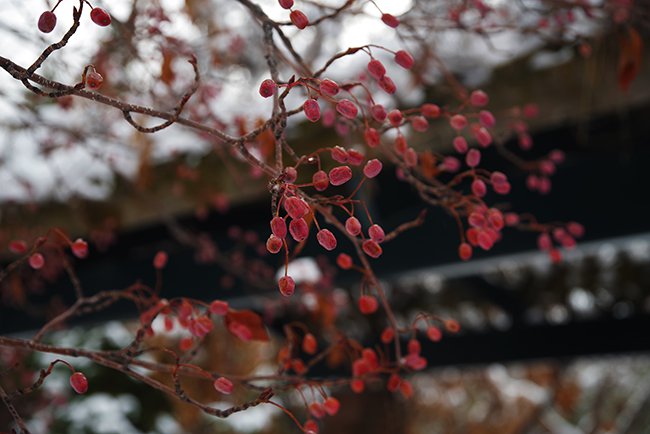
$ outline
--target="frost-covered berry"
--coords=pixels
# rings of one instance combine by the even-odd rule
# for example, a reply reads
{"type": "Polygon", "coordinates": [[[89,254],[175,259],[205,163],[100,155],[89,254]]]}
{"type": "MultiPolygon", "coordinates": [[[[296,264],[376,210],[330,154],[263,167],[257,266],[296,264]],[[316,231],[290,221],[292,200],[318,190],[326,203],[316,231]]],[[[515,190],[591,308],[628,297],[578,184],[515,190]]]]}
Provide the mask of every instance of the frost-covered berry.
{"type": "Polygon", "coordinates": [[[267,240],[266,243],[266,248],[269,252],[273,254],[277,254],[281,249],[283,244],[282,239],[272,234],[271,234],[267,240]]]}
{"type": "Polygon", "coordinates": [[[467,126],[467,120],[465,116],[459,114],[452,116],[450,119],[450,125],[456,130],[461,130],[467,126]]]}

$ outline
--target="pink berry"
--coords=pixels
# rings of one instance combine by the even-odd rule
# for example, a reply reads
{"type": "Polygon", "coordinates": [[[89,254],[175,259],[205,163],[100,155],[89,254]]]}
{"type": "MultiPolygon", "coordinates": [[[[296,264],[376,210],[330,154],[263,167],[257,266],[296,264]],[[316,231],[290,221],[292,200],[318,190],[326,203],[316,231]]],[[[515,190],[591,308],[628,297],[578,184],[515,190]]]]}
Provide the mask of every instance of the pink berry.
{"type": "Polygon", "coordinates": [[[381,171],[383,166],[380,160],[376,159],[372,159],[367,162],[363,170],[364,175],[368,178],[373,178],[377,176],[381,171]]]}
{"type": "Polygon", "coordinates": [[[337,95],[339,92],[339,87],[337,83],[332,80],[328,79],[323,79],[320,83],[319,89],[322,94],[332,97],[337,95]]]}
{"type": "Polygon", "coordinates": [[[42,254],[37,252],[31,255],[28,260],[30,267],[36,270],[41,269],[44,265],[45,264],[45,260],[42,254]]]}
{"type": "Polygon", "coordinates": [[[480,127],[473,132],[473,133],[476,139],[480,146],[485,147],[489,146],[492,142],[492,137],[490,133],[483,127],[480,127]]]}
{"type": "Polygon", "coordinates": [[[471,93],[470,98],[470,102],[473,106],[478,107],[482,107],[488,104],[489,100],[488,96],[484,91],[480,90],[476,90],[471,93]]]}
{"type": "Polygon", "coordinates": [[[371,76],[377,80],[379,80],[386,74],[386,70],[383,64],[379,60],[372,58],[366,67],[371,76]]]}
{"type": "Polygon", "coordinates": [[[404,160],[407,166],[411,167],[415,167],[417,165],[418,159],[418,155],[417,153],[413,148],[409,147],[404,153],[404,160]]]}
{"type": "Polygon", "coordinates": [[[163,269],[166,265],[168,260],[168,256],[166,252],[162,251],[160,251],[155,254],[153,261],[153,264],[155,269],[159,270],[163,269]]]}
{"type": "Polygon", "coordinates": [[[303,109],[306,116],[311,122],[317,122],[320,118],[321,115],[320,110],[318,103],[315,99],[307,99],[303,105],[303,109]]]}
{"type": "Polygon", "coordinates": [[[426,331],[427,336],[431,341],[435,342],[439,342],[442,338],[442,333],[441,331],[438,327],[434,326],[429,326],[426,331]]]}
{"type": "Polygon", "coordinates": [[[332,159],[338,162],[343,164],[347,162],[348,162],[348,154],[347,150],[346,150],[340,146],[335,146],[331,151],[331,155],[332,159]]]}
{"type": "Polygon", "coordinates": [[[448,171],[453,173],[456,172],[460,169],[460,163],[458,159],[454,157],[445,157],[442,164],[443,168],[448,171]]]}
{"type": "Polygon", "coordinates": [[[22,240],[12,240],[9,244],[9,249],[12,253],[19,254],[23,254],[27,252],[28,247],[26,242],[22,240]]]}
{"type": "Polygon", "coordinates": [[[485,183],[480,179],[476,179],[472,182],[471,187],[471,189],[473,194],[478,197],[483,197],[487,194],[487,189],[485,183]]]}
{"type": "Polygon", "coordinates": [[[371,148],[376,148],[381,142],[380,136],[378,131],[375,129],[370,127],[365,130],[364,134],[364,138],[367,145],[371,148]]]}
{"type": "Polygon", "coordinates": [[[481,152],[476,149],[472,149],[466,154],[466,158],[465,158],[467,166],[468,166],[473,168],[478,166],[480,162],[481,158],[481,152]]]}
{"type": "Polygon", "coordinates": [[[340,404],[339,400],[333,397],[328,397],[323,404],[323,406],[326,412],[331,416],[333,416],[338,413],[338,412],[340,408],[340,404]]]}
{"type": "Polygon", "coordinates": [[[491,249],[494,243],[494,241],[487,231],[482,231],[478,233],[477,241],[479,246],[480,247],[486,251],[491,249]]]}
{"type": "Polygon", "coordinates": [[[71,249],[74,255],[78,258],[82,259],[88,256],[88,246],[87,242],[80,238],[72,242],[71,249]]]}
{"type": "Polygon", "coordinates": [[[548,233],[541,233],[538,237],[537,243],[540,250],[550,250],[552,247],[552,242],[551,238],[548,233]]]}
{"type": "Polygon", "coordinates": [[[385,237],[385,233],[383,229],[380,225],[376,224],[372,224],[368,230],[368,234],[371,239],[378,243],[380,243],[384,241],[385,237]]]}
{"type": "Polygon", "coordinates": [[[295,291],[295,282],[292,277],[288,276],[284,276],[279,279],[278,283],[279,289],[282,295],[287,297],[292,295],[295,291]]]}
{"type": "Polygon", "coordinates": [[[219,315],[221,316],[226,315],[229,309],[229,305],[228,302],[219,300],[214,300],[210,305],[209,309],[212,314],[219,315]]]}
{"type": "Polygon", "coordinates": [[[370,314],[376,312],[379,306],[378,300],[374,296],[370,295],[362,295],[359,299],[358,303],[360,312],[363,314],[370,314]]]}
{"type": "Polygon", "coordinates": [[[286,9],[290,9],[292,8],[294,4],[294,0],[279,0],[279,3],[282,8],[286,9]]]}
{"type": "Polygon", "coordinates": [[[232,381],[224,377],[219,377],[213,382],[214,389],[223,394],[231,394],[234,388],[232,381]]]}
{"type": "Polygon", "coordinates": [[[424,132],[428,130],[429,124],[429,123],[425,117],[421,116],[414,116],[409,119],[414,130],[418,132],[424,132]]]}
{"type": "Polygon", "coordinates": [[[293,183],[296,181],[297,177],[297,170],[293,167],[285,167],[283,171],[284,182],[289,183],[293,183]]]}
{"type": "Polygon", "coordinates": [[[362,250],[369,256],[376,259],[380,257],[383,251],[380,245],[375,241],[370,239],[364,241],[362,245],[362,250]]]}
{"type": "Polygon", "coordinates": [[[339,186],[349,181],[352,177],[352,172],[349,166],[340,166],[334,168],[330,170],[329,175],[330,183],[335,186],[339,186]]]}
{"type": "Polygon", "coordinates": [[[454,149],[459,153],[463,154],[467,152],[468,148],[468,144],[465,138],[461,136],[458,136],[454,138],[453,143],[454,149]]]}
{"type": "Polygon", "coordinates": [[[499,194],[504,195],[508,194],[511,190],[511,186],[509,182],[503,182],[505,183],[495,184],[493,186],[494,191],[499,194]]]}
{"type": "Polygon", "coordinates": [[[403,154],[407,151],[408,145],[404,136],[400,134],[395,139],[394,143],[394,147],[395,151],[399,154],[403,154]]]}
{"type": "Polygon", "coordinates": [[[387,93],[390,94],[394,94],[396,91],[396,86],[392,79],[387,75],[384,75],[378,82],[379,86],[387,93]]]}
{"type": "Polygon", "coordinates": [[[270,223],[271,230],[274,235],[279,238],[283,239],[286,237],[287,231],[286,224],[284,219],[280,217],[274,217],[270,223]]]}
{"type": "Polygon", "coordinates": [[[426,117],[432,118],[434,119],[440,116],[441,111],[439,106],[435,104],[427,103],[422,105],[421,110],[422,115],[426,117]]]}
{"type": "Polygon", "coordinates": [[[508,226],[516,226],[520,221],[519,215],[515,213],[507,213],[504,215],[505,223],[508,226]]]}
{"type": "Polygon", "coordinates": [[[396,127],[400,125],[402,125],[401,124],[403,120],[403,116],[400,110],[394,109],[389,112],[387,116],[389,121],[391,125],[396,127]]]}
{"type": "Polygon", "coordinates": [[[465,116],[458,114],[453,116],[450,119],[450,125],[455,129],[459,131],[463,129],[467,126],[467,120],[465,116]]]}
{"type": "Polygon", "coordinates": [[[412,68],[414,64],[414,60],[411,54],[404,50],[401,50],[396,52],[395,56],[395,60],[397,64],[406,69],[410,69],[412,68]]]}
{"type": "Polygon", "coordinates": [[[371,107],[371,112],[372,116],[376,121],[381,123],[382,122],[387,118],[387,113],[384,108],[383,105],[377,104],[376,104],[371,107]]]}
{"type": "Polygon", "coordinates": [[[297,218],[299,219],[294,219],[290,222],[289,227],[289,231],[295,241],[300,242],[305,240],[308,236],[309,232],[309,228],[306,222],[303,218],[297,218]]]}
{"type": "Polygon", "coordinates": [[[498,171],[494,171],[490,176],[490,181],[494,184],[500,184],[508,182],[507,177],[504,173],[498,171]]]}
{"type": "Polygon", "coordinates": [[[268,98],[274,95],[276,91],[277,87],[276,83],[271,79],[265,79],[261,84],[259,89],[259,93],[262,97],[267,98],[268,98]]]}
{"type": "Polygon", "coordinates": [[[290,19],[293,24],[298,28],[302,30],[303,29],[307,27],[309,23],[309,21],[307,17],[302,11],[298,10],[293,10],[290,14],[290,19]]]}
{"type": "Polygon", "coordinates": [[[266,248],[269,252],[273,254],[277,254],[281,249],[283,245],[282,239],[272,234],[271,234],[266,242],[266,248]]]}
{"type": "Polygon", "coordinates": [[[318,170],[320,171],[315,172],[312,177],[312,181],[314,188],[318,191],[324,191],[329,185],[329,179],[326,172],[322,170],[318,170]]]}
{"type": "Polygon", "coordinates": [[[345,225],[346,230],[350,235],[354,236],[358,236],[361,232],[361,224],[357,218],[353,216],[351,216],[346,220],[345,225]]]}
{"type": "Polygon", "coordinates": [[[348,255],[344,253],[340,253],[338,256],[336,261],[338,266],[342,269],[347,270],[351,269],[353,265],[353,263],[352,258],[348,255]]]}
{"type": "Polygon", "coordinates": [[[464,261],[466,261],[470,259],[472,255],[472,248],[470,244],[466,243],[462,243],[459,247],[459,257],[464,261]]]}
{"type": "Polygon", "coordinates": [[[88,383],[87,379],[83,373],[79,372],[74,372],[71,376],[69,380],[71,386],[76,393],[81,394],[85,394],[88,389],[88,383]]]}
{"type": "Polygon", "coordinates": [[[285,199],[284,203],[284,207],[287,212],[291,218],[296,219],[300,218],[304,216],[309,213],[310,209],[309,205],[302,199],[295,196],[292,196],[285,199]]]}
{"type": "Polygon", "coordinates": [[[487,128],[489,128],[493,127],[496,123],[496,122],[495,118],[491,112],[484,110],[482,110],[479,114],[479,121],[481,125],[487,128]]]}
{"type": "Polygon", "coordinates": [[[57,21],[57,17],[53,12],[49,11],[44,11],[40,16],[38,22],[38,28],[41,32],[46,33],[50,33],[55,28],[57,21]]]}
{"type": "Polygon", "coordinates": [[[322,247],[327,250],[331,251],[335,249],[337,245],[337,241],[335,236],[330,230],[326,229],[322,229],[317,232],[317,240],[322,247]]]}
{"type": "Polygon", "coordinates": [[[353,149],[351,149],[347,151],[348,162],[352,165],[355,166],[359,166],[363,162],[365,158],[363,154],[360,152],[353,149]]]}
{"type": "Polygon", "coordinates": [[[580,238],[584,236],[585,230],[583,225],[579,223],[575,222],[571,222],[567,224],[567,229],[570,234],[576,237],[580,238]]]}
{"type": "Polygon", "coordinates": [[[400,23],[398,19],[394,16],[390,14],[385,13],[381,16],[381,20],[388,26],[394,28],[398,27],[400,23]]]}
{"type": "Polygon", "coordinates": [[[353,119],[358,115],[358,110],[354,103],[346,99],[342,99],[337,103],[336,108],[337,112],[343,116],[349,119],[353,119]]]}
{"type": "Polygon", "coordinates": [[[103,27],[107,26],[111,24],[111,18],[109,14],[103,9],[95,7],[91,11],[90,15],[93,22],[98,25],[103,27]]]}

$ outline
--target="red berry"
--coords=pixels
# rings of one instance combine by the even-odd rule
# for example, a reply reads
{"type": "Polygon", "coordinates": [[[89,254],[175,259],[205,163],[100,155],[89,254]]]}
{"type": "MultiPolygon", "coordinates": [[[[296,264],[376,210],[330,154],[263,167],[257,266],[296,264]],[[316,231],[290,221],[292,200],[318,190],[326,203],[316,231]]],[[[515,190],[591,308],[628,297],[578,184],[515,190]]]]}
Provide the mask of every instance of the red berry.
{"type": "Polygon", "coordinates": [[[575,222],[572,222],[568,223],[567,228],[568,232],[572,235],[579,238],[583,236],[585,231],[584,227],[582,224],[575,222]]]}
{"type": "Polygon", "coordinates": [[[279,3],[281,7],[285,9],[289,9],[293,7],[294,3],[294,0],[279,0],[279,3]]]}
{"type": "Polygon", "coordinates": [[[329,175],[330,183],[335,186],[339,186],[344,184],[352,178],[352,172],[349,166],[340,166],[334,168],[330,170],[329,175]]]}
{"type": "Polygon", "coordinates": [[[340,253],[342,254],[339,254],[336,261],[338,266],[342,269],[347,270],[352,268],[353,263],[352,258],[348,255],[344,253],[340,253]]]}
{"type": "Polygon", "coordinates": [[[57,21],[57,17],[53,12],[49,11],[44,11],[40,16],[38,22],[38,28],[41,32],[46,33],[50,33],[55,28],[57,21]]]}
{"type": "Polygon", "coordinates": [[[453,128],[457,130],[461,130],[467,126],[467,120],[465,116],[458,114],[453,116],[450,119],[450,124],[453,128]]]}
{"type": "Polygon", "coordinates": [[[387,75],[384,75],[378,82],[379,86],[387,93],[390,94],[394,94],[396,91],[396,86],[392,79],[387,75]]]}
{"type": "Polygon", "coordinates": [[[277,237],[283,239],[285,238],[287,233],[287,229],[285,221],[282,217],[276,216],[271,220],[270,225],[272,233],[277,237]]]}
{"type": "Polygon", "coordinates": [[[168,260],[168,256],[166,252],[162,251],[160,251],[155,254],[153,261],[153,264],[154,268],[159,270],[163,269],[166,265],[168,260]]]}
{"type": "Polygon", "coordinates": [[[483,197],[487,194],[487,189],[485,183],[480,179],[476,179],[472,182],[471,187],[471,189],[473,194],[478,197],[483,197]]]}
{"type": "Polygon", "coordinates": [[[355,379],[351,381],[350,386],[353,392],[359,394],[363,392],[365,388],[365,384],[363,380],[357,379],[355,379]]]}
{"type": "Polygon", "coordinates": [[[466,261],[470,259],[472,255],[472,248],[470,244],[466,243],[462,243],[459,247],[459,257],[464,261],[466,261]]]}
{"type": "Polygon", "coordinates": [[[428,104],[422,104],[421,111],[422,115],[431,118],[435,118],[439,117],[441,111],[439,106],[435,104],[426,103],[428,104]]]}
{"type": "Polygon", "coordinates": [[[367,145],[372,148],[376,148],[380,143],[381,141],[379,132],[375,129],[370,127],[365,130],[364,134],[364,138],[367,145]]]}
{"type": "Polygon", "coordinates": [[[9,249],[12,253],[19,254],[23,254],[27,252],[28,247],[26,242],[22,240],[12,240],[9,244],[9,249]]]}
{"type": "Polygon", "coordinates": [[[317,434],[319,433],[319,429],[318,425],[316,421],[312,419],[310,419],[305,422],[303,426],[305,433],[306,434],[317,434]]]}
{"type": "Polygon", "coordinates": [[[325,95],[330,96],[332,97],[337,95],[339,92],[339,87],[337,83],[332,80],[328,79],[325,79],[320,82],[319,88],[321,93],[325,95]]]}
{"type": "Polygon", "coordinates": [[[377,300],[374,296],[370,295],[362,295],[359,299],[358,303],[360,312],[363,314],[370,314],[376,312],[379,306],[379,304],[377,300]]]}
{"type": "Polygon", "coordinates": [[[274,95],[276,91],[277,87],[276,83],[271,79],[265,79],[261,84],[259,89],[259,93],[262,97],[267,98],[268,98],[274,95]]]}
{"type": "Polygon", "coordinates": [[[401,382],[402,381],[398,375],[394,373],[395,374],[391,374],[387,383],[387,388],[390,392],[394,392],[397,391],[401,382]]]}
{"type": "Polygon", "coordinates": [[[483,127],[479,127],[473,131],[474,136],[479,144],[480,146],[485,147],[489,146],[492,142],[492,137],[490,133],[483,127]]]}
{"type": "Polygon", "coordinates": [[[479,165],[481,159],[481,155],[480,151],[475,149],[471,149],[467,154],[465,159],[466,163],[468,166],[473,168],[479,165]]]}
{"type": "Polygon", "coordinates": [[[493,127],[496,123],[496,122],[495,118],[491,112],[484,110],[482,110],[479,114],[479,121],[484,127],[489,128],[493,127]]]}
{"type": "Polygon", "coordinates": [[[438,327],[434,326],[429,326],[426,331],[427,336],[431,341],[435,342],[439,342],[442,338],[442,333],[440,329],[438,327]]]}
{"type": "Polygon", "coordinates": [[[381,335],[381,340],[384,344],[388,344],[394,340],[395,334],[394,329],[390,327],[386,327],[383,331],[381,335]]]}
{"type": "Polygon", "coordinates": [[[305,353],[312,355],[316,353],[317,349],[317,341],[313,334],[309,333],[307,333],[304,337],[302,343],[302,348],[305,353]]]}
{"type": "Polygon", "coordinates": [[[538,237],[537,243],[540,250],[550,250],[552,247],[552,242],[551,238],[548,233],[541,233],[538,237]]]}
{"type": "Polygon", "coordinates": [[[367,162],[363,170],[364,175],[368,178],[373,178],[377,176],[381,171],[383,166],[380,160],[376,159],[372,159],[367,162]]]}
{"type": "Polygon", "coordinates": [[[320,171],[315,172],[312,177],[312,181],[314,188],[318,191],[324,191],[329,185],[329,179],[326,172],[322,170],[318,170],[320,171]]]}
{"type": "Polygon", "coordinates": [[[215,389],[219,392],[223,394],[231,394],[234,388],[233,382],[224,377],[219,377],[214,381],[213,385],[215,389]]]}
{"type": "Polygon", "coordinates": [[[283,171],[284,182],[289,183],[294,183],[297,178],[297,170],[293,167],[285,167],[283,171]]]}
{"type": "Polygon", "coordinates": [[[351,165],[358,166],[363,162],[365,158],[364,155],[360,152],[353,149],[351,149],[347,151],[348,161],[351,165]]]}
{"type": "Polygon", "coordinates": [[[87,242],[80,238],[79,238],[72,243],[71,248],[72,251],[75,256],[81,259],[87,257],[88,253],[88,246],[87,242]]]}
{"type": "Polygon", "coordinates": [[[307,17],[302,11],[298,10],[293,10],[290,14],[290,19],[293,24],[298,28],[302,30],[303,29],[307,27],[309,23],[309,21],[307,17]]]}
{"type": "Polygon", "coordinates": [[[76,393],[81,394],[85,394],[88,389],[88,383],[87,379],[83,373],[79,372],[74,372],[71,376],[69,381],[71,386],[76,393]]]}
{"type": "Polygon", "coordinates": [[[394,16],[390,14],[384,13],[381,18],[381,19],[384,23],[390,27],[394,28],[398,27],[400,23],[398,19],[394,16]]]}
{"type": "Polygon", "coordinates": [[[330,230],[326,229],[320,229],[317,234],[317,240],[322,247],[329,251],[331,251],[335,249],[337,245],[337,241],[335,236],[330,230]]]}
{"type": "Polygon", "coordinates": [[[349,119],[353,119],[358,115],[358,110],[355,104],[349,100],[343,99],[337,103],[336,108],[337,112],[343,116],[349,119]]]}
{"type": "Polygon", "coordinates": [[[449,319],[444,321],[444,325],[446,330],[452,333],[456,333],[461,330],[460,329],[460,325],[456,320],[452,319],[449,319]]]}
{"type": "Polygon", "coordinates": [[[488,104],[489,100],[488,96],[484,91],[480,90],[476,90],[471,93],[470,98],[470,102],[473,106],[478,107],[482,107],[488,104]]]}
{"type": "Polygon", "coordinates": [[[309,232],[309,228],[306,222],[302,217],[298,219],[294,219],[290,222],[289,227],[289,231],[294,240],[298,242],[304,241],[308,236],[309,232]]]}
{"type": "Polygon", "coordinates": [[[338,162],[343,164],[347,162],[348,162],[349,155],[347,151],[343,148],[340,146],[334,146],[331,151],[331,155],[332,159],[338,162]]]}
{"type": "MultiPolygon", "coordinates": [[[[408,381],[406,380],[402,380],[399,386],[400,392],[401,393],[403,397],[407,399],[411,397],[414,393],[412,384],[408,381]]],[[[426,366],[426,361],[427,360],[423,359],[425,363],[425,368],[426,366]]]]}
{"type": "Polygon", "coordinates": [[[403,117],[403,116],[400,110],[394,109],[389,112],[387,116],[389,121],[392,125],[396,127],[400,125],[402,123],[403,117]]]}
{"type": "Polygon", "coordinates": [[[386,70],[383,64],[379,60],[375,59],[371,59],[367,66],[368,71],[372,77],[376,79],[376,80],[380,80],[386,74],[386,70]]]}
{"type": "Polygon", "coordinates": [[[376,104],[371,107],[371,112],[372,116],[375,120],[379,122],[383,122],[386,118],[387,117],[387,113],[384,107],[380,104],[376,104]]]}
{"type": "Polygon", "coordinates": [[[111,18],[109,14],[103,9],[95,7],[90,11],[91,20],[96,24],[103,27],[107,26],[111,24],[111,18]]]}
{"type": "Polygon", "coordinates": [[[359,221],[356,217],[352,216],[346,220],[345,225],[346,230],[350,235],[355,236],[359,235],[361,232],[361,225],[359,221]]]}
{"type": "Polygon", "coordinates": [[[266,243],[266,248],[269,252],[273,254],[277,254],[281,249],[283,245],[282,239],[272,234],[271,234],[267,240],[266,243]]]}
{"type": "Polygon", "coordinates": [[[414,167],[416,166],[418,161],[418,157],[417,153],[414,149],[409,147],[404,153],[404,160],[408,167],[414,167]]]}
{"type": "Polygon", "coordinates": [[[315,99],[307,99],[303,105],[303,109],[306,116],[311,122],[315,122],[319,120],[321,115],[320,110],[318,103],[315,99]]]}
{"type": "Polygon", "coordinates": [[[36,270],[41,269],[44,265],[45,264],[45,260],[42,254],[37,252],[31,255],[28,260],[30,267],[36,270]]]}
{"type": "Polygon", "coordinates": [[[419,355],[421,351],[421,346],[420,342],[416,339],[410,339],[407,346],[408,348],[408,353],[411,354],[419,355]]]}
{"type": "Polygon", "coordinates": [[[320,403],[314,402],[309,405],[309,411],[312,416],[318,419],[323,418],[326,414],[324,409],[322,405],[320,403]]]}
{"type": "Polygon", "coordinates": [[[103,83],[103,78],[100,74],[96,72],[94,68],[91,67],[89,71],[86,75],[85,81],[85,85],[91,90],[96,90],[100,88],[103,83]]]}
{"type": "Polygon", "coordinates": [[[362,246],[362,250],[369,256],[376,259],[376,258],[380,257],[383,252],[381,247],[376,241],[372,240],[367,240],[363,242],[362,246]]]}
{"type": "Polygon", "coordinates": [[[368,230],[369,237],[376,242],[379,243],[383,242],[385,238],[385,233],[383,229],[380,225],[376,224],[372,224],[368,230]]]}
{"type": "Polygon", "coordinates": [[[295,282],[292,277],[288,276],[284,276],[279,279],[278,283],[279,289],[282,295],[286,296],[290,296],[294,294],[295,288],[295,282]]]}
{"type": "Polygon", "coordinates": [[[396,63],[406,69],[411,69],[414,63],[414,60],[411,54],[404,50],[400,50],[395,53],[395,59],[396,63]]]}
{"type": "Polygon", "coordinates": [[[285,199],[284,203],[284,207],[291,218],[295,219],[300,218],[304,216],[309,213],[310,208],[308,204],[302,199],[294,196],[292,196],[285,199]]]}
{"type": "Polygon", "coordinates": [[[218,315],[222,316],[227,314],[229,307],[228,302],[219,300],[214,300],[210,305],[209,309],[212,314],[218,315]]]}
{"type": "Polygon", "coordinates": [[[429,126],[429,123],[425,117],[421,116],[414,116],[409,119],[414,130],[418,132],[426,132],[429,126]]]}
{"type": "Polygon", "coordinates": [[[323,404],[323,406],[326,412],[331,416],[333,416],[338,413],[338,412],[340,408],[340,403],[337,398],[332,397],[328,397],[323,404]]]}
{"type": "Polygon", "coordinates": [[[463,154],[467,152],[468,148],[468,144],[465,138],[461,136],[458,136],[454,138],[453,143],[454,149],[459,153],[463,154]]]}

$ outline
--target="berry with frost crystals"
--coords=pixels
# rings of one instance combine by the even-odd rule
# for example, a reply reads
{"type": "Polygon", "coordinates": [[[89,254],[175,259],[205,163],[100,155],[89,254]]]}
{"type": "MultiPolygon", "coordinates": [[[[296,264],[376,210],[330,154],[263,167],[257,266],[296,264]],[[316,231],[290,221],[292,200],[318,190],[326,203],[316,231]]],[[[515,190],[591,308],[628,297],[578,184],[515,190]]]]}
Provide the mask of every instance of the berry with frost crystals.
{"type": "Polygon", "coordinates": [[[343,269],[346,270],[352,268],[353,263],[352,258],[348,255],[344,253],[340,253],[342,254],[339,254],[336,261],[338,266],[343,269]]]}
{"type": "Polygon", "coordinates": [[[305,240],[308,236],[309,230],[308,226],[306,222],[303,218],[297,218],[299,219],[294,219],[290,222],[289,227],[289,231],[296,242],[300,242],[305,240]]]}
{"type": "Polygon", "coordinates": [[[369,256],[376,259],[376,258],[380,257],[383,251],[380,245],[375,241],[370,239],[364,241],[362,245],[362,250],[369,256]]]}
{"type": "Polygon", "coordinates": [[[337,83],[332,80],[328,79],[323,79],[320,83],[319,89],[322,94],[333,97],[339,93],[339,87],[337,83]]]}
{"type": "Polygon", "coordinates": [[[88,246],[87,242],[80,238],[72,242],[71,249],[74,255],[78,258],[82,259],[88,256],[88,246]]]}
{"type": "Polygon", "coordinates": [[[460,168],[460,163],[458,159],[454,157],[445,157],[442,164],[443,168],[448,171],[454,173],[452,172],[457,172],[460,168]]]}
{"type": "Polygon", "coordinates": [[[414,60],[411,54],[404,50],[400,50],[395,53],[395,60],[397,64],[406,69],[411,69],[414,63],[414,60]]]}
{"type": "Polygon", "coordinates": [[[49,11],[44,11],[40,16],[38,22],[38,28],[41,32],[46,33],[50,33],[55,28],[57,21],[57,17],[53,12],[49,11]]]}
{"type": "Polygon", "coordinates": [[[228,312],[229,306],[227,302],[225,301],[218,300],[214,300],[210,305],[209,307],[209,311],[213,314],[222,316],[226,314],[228,312]]]}
{"type": "Polygon", "coordinates": [[[69,380],[71,386],[76,393],[81,394],[85,394],[88,389],[88,383],[87,379],[83,373],[79,372],[74,372],[71,376],[69,380]]]}
{"type": "Polygon", "coordinates": [[[259,89],[259,93],[262,97],[267,98],[268,98],[274,95],[276,91],[277,87],[276,83],[271,79],[265,79],[261,84],[259,89]]]}
{"type": "Polygon", "coordinates": [[[315,122],[319,120],[321,115],[320,110],[318,103],[315,99],[307,99],[303,105],[303,109],[306,116],[311,122],[315,122]]]}
{"type": "Polygon", "coordinates": [[[274,217],[270,223],[271,230],[274,235],[279,238],[283,239],[286,237],[287,231],[286,224],[284,219],[280,217],[274,217]]]}
{"type": "Polygon", "coordinates": [[[345,225],[346,230],[350,235],[355,236],[359,235],[361,232],[361,225],[359,221],[356,217],[352,216],[346,220],[345,225]]]}
{"type": "Polygon", "coordinates": [[[482,107],[488,104],[489,100],[488,96],[484,91],[480,90],[476,90],[471,93],[470,98],[470,102],[473,106],[478,107],[482,107]]]}
{"type": "Polygon", "coordinates": [[[337,245],[337,241],[335,236],[330,230],[326,229],[321,229],[317,234],[317,240],[322,247],[329,251],[334,250],[337,245]]]}
{"type": "Polygon", "coordinates": [[[269,252],[273,254],[277,254],[281,249],[283,244],[282,239],[272,234],[271,234],[266,242],[266,247],[269,252]]]}
{"type": "Polygon", "coordinates": [[[111,24],[111,18],[109,14],[103,9],[95,7],[91,11],[90,15],[93,22],[98,25],[103,27],[107,26],[111,24]]]}
{"type": "Polygon", "coordinates": [[[292,277],[288,276],[284,276],[279,279],[278,283],[279,289],[282,295],[286,296],[290,296],[294,294],[295,288],[295,283],[292,277]]]}
{"type": "Polygon", "coordinates": [[[213,382],[214,389],[223,394],[231,394],[234,388],[233,382],[224,377],[220,377],[213,382]]]}
{"type": "Polygon", "coordinates": [[[371,59],[367,66],[367,69],[371,76],[377,80],[380,80],[386,74],[386,70],[383,64],[379,60],[375,59],[371,59]]]}
{"type": "Polygon", "coordinates": [[[330,170],[329,175],[330,183],[335,186],[339,186],[349,181],[352,177],[352,172],[349,166],[340,166],[330,170]]]}
{"type": "Polygon", "coordinates": [[[290,217],[294,219],[298,219],[309,213],[310,208],[308,204],[303,200],[297,197],[293,196],[285,199],[284,203],[284,207],[290,217]]]}
{"type": "Polygon", "coordinates": [[[359,309],[362,314],[370,314],[376,312],[378,308],[379,304],[377,300],[374,296],[370,295],[362,295],[359,299],[358,306],[359,304],[359,309]]]}
{"type": "Polygon", "coordinates": [[[400,22],[396,17],[390,14],[384,13],[381,17],[381,19],[386,25],[390,27],[395,28],[399,26],[400,22]]]}
{"type": "Polygon", "coordinates": [[[377,176],[381,171],[383,166],[380,160],[376,159],[372,159],[367,162],[363,170],[364,175],[368,178],[373,178],[377,176]]]}
{"type": "Polygon", "coordinates": [[[324,191],[329,185],[329,180],[326,172],[322,170],[318,170],[320,171],[315,172],[312,177],[312,181],[314,188],[318,191],[324,191]]]}
{"type": "Polygon", "coordinates": [[[353,119],[358,115],[358,110],[354,103],[347,99],[343,99],[337,103],[336,108],[337,112],[343,116],[349,119],[353,119]]]}
{"type": "Polygon", "coordinates": [[[290,14],[290,19],[293,24],[298,28],[302,30],[303,29],[307,27],[309,23],[309,21],[307,17],[302,11],[298,10],[293,10],[290,14]]]}
{"type": "Polygon", "coordinates": [[[368,230],[368,234],[371,239],[376,242],[379,243],[383,242],[385,238],[385,233],[383,229],[380,225],[376,224],[372,224],[368,230]]]}

